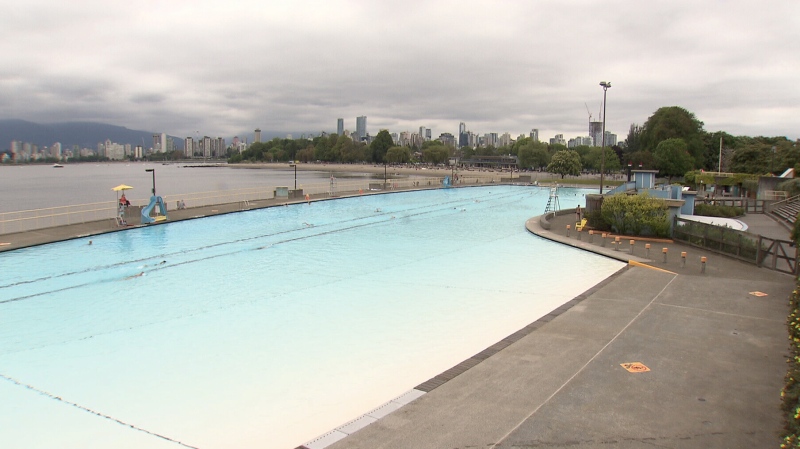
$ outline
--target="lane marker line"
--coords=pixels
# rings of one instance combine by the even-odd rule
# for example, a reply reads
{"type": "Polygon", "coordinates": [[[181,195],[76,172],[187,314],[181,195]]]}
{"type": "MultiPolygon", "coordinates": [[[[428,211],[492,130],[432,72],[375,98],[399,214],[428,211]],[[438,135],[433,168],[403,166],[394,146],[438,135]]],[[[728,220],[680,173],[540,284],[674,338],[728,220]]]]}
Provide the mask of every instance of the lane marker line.
{"type": "Polygon", "coordinates": [[[192,449],[200,449],[182,442],[168,437],[142,428],[101,413],[78,404],[64,399],[46,391],[37,388],[31,385],[24,383],[0,373],[0,378],[4,379],[14,384],[49,398],[74,407],[97,416],[117,423],[131,429],[136,430],[181,446],[192,449]]]}
{"type": "Polygon", "coordinates": [[[634,266],[652,269],[655,270],[673,275],[677,276],[679,274],[674,272],[660,268],[656,267],[643,263],[632,260],[629,260],[628,263],[629,265],[634,266]]]}

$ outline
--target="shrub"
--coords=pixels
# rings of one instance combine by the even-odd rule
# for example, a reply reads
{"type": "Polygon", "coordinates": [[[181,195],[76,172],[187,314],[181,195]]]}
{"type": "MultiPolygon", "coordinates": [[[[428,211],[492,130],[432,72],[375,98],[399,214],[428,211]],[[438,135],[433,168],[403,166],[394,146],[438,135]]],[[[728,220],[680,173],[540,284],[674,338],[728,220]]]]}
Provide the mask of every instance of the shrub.
{"type": "Polygon", "coordinates": [[[601,210],[601,218],[613,231],[625,235],[653,235],[661,237],[667,237],[669,232],[668,209],[665,202],[660,199],[651,197],[647,194],[631,195],[620,193],[603,199],[601,210]]]}
{"type": "MultiPolygon", "coordinates": [[[[790,297],[790,311],[787,320],[788,333],[790,344],[791,359],[787,360],[789,368],[785,378],[785,386],[781,393],[783,402],[782,408],[785,413],[786,424],[782,448],[800,448],[800,292],[800,279],[798,279],[796,287],[790,297]]],[[[796,221],[791,236],[796,246],[800,241],[800,221],[796,221]]]]}
{"type": "Polygon", "coordinates": [[[745,214],[744,208],[735,206],[730,206],[706,204],[696,204],[694,212],[695,215],[715,217],[723,217],[728,218],[742,216],[745,214]]]}
{"type": "Polygon", "coordinates": [[[797,196],[800,192],[800,179],[796,178],[790,180],[782,182],[777,185],[777,189],[787,192],[787,196],[790,197],[797,196]]]}

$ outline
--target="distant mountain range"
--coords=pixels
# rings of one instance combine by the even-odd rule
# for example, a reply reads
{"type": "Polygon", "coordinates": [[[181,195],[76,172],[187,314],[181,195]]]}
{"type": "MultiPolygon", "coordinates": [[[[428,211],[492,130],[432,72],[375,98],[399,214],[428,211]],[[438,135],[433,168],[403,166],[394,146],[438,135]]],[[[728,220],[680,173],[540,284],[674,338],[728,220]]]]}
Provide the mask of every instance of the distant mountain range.
{"type": "MultiPolygon", "coordinates": [[[[61,143],[64,150],[76,145],[82,148],[96,149],[98,143],[103,142],[108,139],[115,143],[121,144],[142,145],[147,149],[153,146],[153,135],[158,133],[148,131],[132,130],[125,127],[94,122],[66,122],[42,124],[16,119],[0,119],[0,153],[9,151],[11,140],[31,143],[41,147],[45,146],[49,147],[57,142],[61,143]]],[[[285,138],[290,134],[296,139],[304,135],[316,135],[320,133],[302,132],[289,133],[274,131],[262,131],[262,141],[268,141],[276,137],[285,138]]],[[[168,136],[173,138],[176,149],[182,150],[184,145],[184,137],[168,136]]],[[[254,136],[253,131],[239,133],[240,138],[252,143],[254,136]]],[[[232,143],[234,137],[226,137],[226,144],[232,143]]]]}
{"type": "MultiPolygon", "coordinates": [[[[12,140],[31,143],[36,145],[49,147],[58,142],[62,143],[62,148],[66,149],[76,145],[82,148],[97,149],[97,144],[108,139],[115,143],[137,145],[143,145],[146,149],[153,146],[153,132],[133,130],[124,127],[93,122],[70,122],[41,124],[15,119],[0,120],[0,152],[8,151],[12,140]]],[[[173,138],[176,149],[183,149],[183,137],[168,136],[173,138]]]]}

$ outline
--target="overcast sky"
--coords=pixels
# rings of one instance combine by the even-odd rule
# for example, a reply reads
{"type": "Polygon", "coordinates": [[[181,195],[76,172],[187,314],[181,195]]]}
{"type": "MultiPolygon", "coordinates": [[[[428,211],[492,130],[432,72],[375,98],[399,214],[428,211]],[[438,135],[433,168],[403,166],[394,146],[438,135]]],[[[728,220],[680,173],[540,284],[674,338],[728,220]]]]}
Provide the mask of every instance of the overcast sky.
{"type": "Polygon", "coordinates": [[[588,134],[589,113],[597,120],[602,109],[603,91],[598,82],[609,81],[606,128],[624,140],[631,123],[643,124],[659,107],[678,105],[694,113],[708,131],[726,131],[735,135],[800,137],[800,0],[655,1],[613,0],[494,1],[444,0],[209,1],[145,0],[122,2],[103,0],[0,0],[3,63],[0,67],[0,118],[16,118],[38,122],[95,121],[179,136],[252,137],[252,129],[286,132],[336,130],[336,118],[345,118],[345,128],[354,131],[357,116],[366,115],[371,135],[384,128],[393,132],[416,131],[421,126],[432,128],[434,138],[444,132],[456,133],[462,120],[473,133],[510,132],[514,137],[538,127],[542,141],[560,132],[567,138],[588,134]]]}

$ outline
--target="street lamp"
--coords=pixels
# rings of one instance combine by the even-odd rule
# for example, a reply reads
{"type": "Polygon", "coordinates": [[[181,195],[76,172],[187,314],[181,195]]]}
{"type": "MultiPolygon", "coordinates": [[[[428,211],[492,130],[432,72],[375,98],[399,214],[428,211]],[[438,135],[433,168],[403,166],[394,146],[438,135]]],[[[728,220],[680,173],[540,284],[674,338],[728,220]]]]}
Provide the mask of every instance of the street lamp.
{"type": "Polygon", "coordinates": [[[155,196],[156,196],[156,190],[155,173],[155,169],[147,169],[144,171],[148,172],[151,172],[152,174],[152,195],[155,196]]]}
{"type": "Polygon", "coordinates": [[[607,90],[611,87],[611,82],[601,81],[599,86],[602,86],[604,91],[603,110],[602,140],[601,157],[601,163],[600,186],[600,194],[603,194],[604,173],[605,165],[605,138],[606,106],[606,94],[607,90]]]}
{"type": "Polygon", "coordinates": [[[290,167],[294,167],[294,190],[297,190],[297,165],[296,163],[294,164],[290,164],[290,167]]]}
{"type": "Polygon", "coordinates": [[[772,152],[770,164],[770,174],[771,176],[774,172],[773,171],[773,163],[776,151],[776,147],[774,146],[772,146],[772,152]]]}

